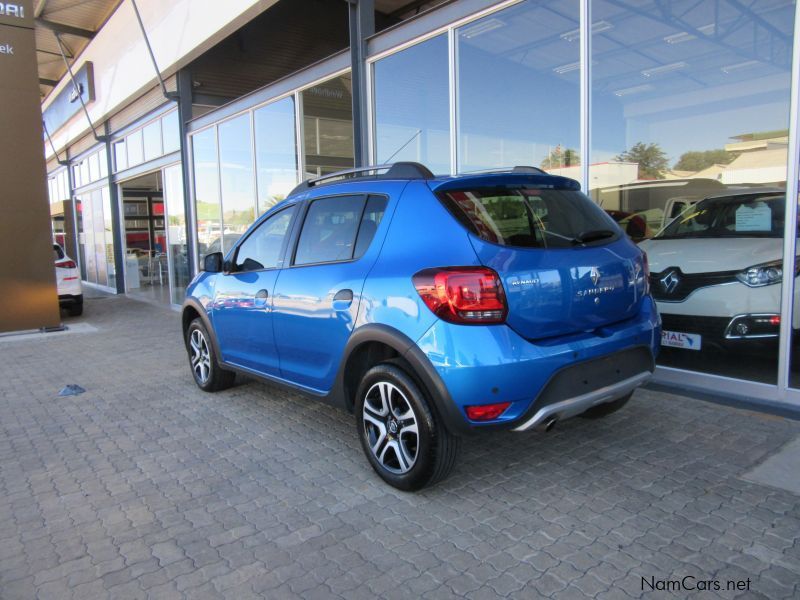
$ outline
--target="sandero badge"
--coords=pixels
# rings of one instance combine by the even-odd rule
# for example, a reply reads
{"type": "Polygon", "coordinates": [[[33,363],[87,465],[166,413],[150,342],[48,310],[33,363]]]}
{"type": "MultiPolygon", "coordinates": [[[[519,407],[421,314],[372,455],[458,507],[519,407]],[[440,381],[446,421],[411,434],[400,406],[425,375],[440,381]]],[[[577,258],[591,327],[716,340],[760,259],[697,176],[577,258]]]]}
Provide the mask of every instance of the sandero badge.
{"type": "Polygon", "coordinates": [[[183,310],[183,330],[192,376],[201,389],[214,392],[231,386],[237,373],[253,376],[350,410],[366,459],[382,480],[402,490],[415,490],[440,480],[452,470],[460,444],[468,435],[490,429],[521,431],[550,428],[558,421],[576,416],[598,419],[623,407],[637,387],[651,376],[661,336],[658,316],[648,286],[646,257],[609,216],[581,192],[577,182],[530,167],[460,176],[436,176],[417,162],[344,171],[305,182],[253,224],[225,256],[216,252],[203,257],[204,269],[189,286],[183,310]]]}

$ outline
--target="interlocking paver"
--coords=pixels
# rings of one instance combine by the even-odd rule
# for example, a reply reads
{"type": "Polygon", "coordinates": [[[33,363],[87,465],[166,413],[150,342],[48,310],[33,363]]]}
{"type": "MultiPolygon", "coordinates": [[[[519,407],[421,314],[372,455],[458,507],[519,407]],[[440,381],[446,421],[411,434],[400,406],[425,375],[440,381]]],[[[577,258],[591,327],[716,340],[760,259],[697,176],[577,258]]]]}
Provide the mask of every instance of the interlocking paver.
{"type": "MultiPolygon", "coordinates": [[[[800,497],[738,478],[800,433],[800,423],[642,389],[625,410],[602,421],[571,420],[547,434],[492,433],[467,440],[455,474],[439,486],[413,495],[386,488],[367,467],[349,415],[270,386],[246,381],[216,396],[197,391],[187,371],[176,312],[118,297],[87,300],[86,319],[98,329],[95,333],[0,344],[0,598],[261,598],[448,598],[638,598],[653,594],[642,590],[641,577],[672,578],[688,574],[709,579],[752,579],[744,598],[792,598],[800,596],[800,497]],[[76,397],[56,398],[56,392],[69,382],[81,384],[88,392],[76,397]]],[[[739,592],[719,592],[708,597],[734,598],[739,592]]]]}

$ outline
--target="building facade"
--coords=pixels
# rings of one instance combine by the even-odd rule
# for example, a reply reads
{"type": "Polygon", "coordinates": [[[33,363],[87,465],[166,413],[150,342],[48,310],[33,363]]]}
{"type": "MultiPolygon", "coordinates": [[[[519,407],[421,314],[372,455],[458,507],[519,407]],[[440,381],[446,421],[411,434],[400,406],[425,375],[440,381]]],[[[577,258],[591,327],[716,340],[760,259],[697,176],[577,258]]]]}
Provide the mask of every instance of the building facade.
{"type": "MultiPolygon", "coordinates": [[[[130,0],[123,1],[74,63],[74,71],[92,62],[94,93],[85,108],[99,136],[89,131],[86,116],[79,111],[50,129],[46,147],[53,233],[78,258],[84,282],[107,290],[177,306],[204,253],[230,250],[252,221],[286,196],[300,180],[358,165],[414,160],[443,175],[529,164],[573,179],[656,258],[665,325],[684,335],[666,341],[657,372],[658,381],[800,408],[800,356],[794,356],[798,327],[797,207],[798,183],[798,9],[794,1],[768,0],[747,6],[737,0],[676,1],[590,0],[459,0],[447,2],[290,0],[228,3],[138,1],[144,30],[137,29],[130,0]],[[655,242],[646,242],[677,215],[686,226],[655,242]],[[712,207],[696,203],[708,197],[731,197],[711,226],[712,207]],[[698,310],[683,301],[708,296],[698,310]],[[670,298],[673,279],[686,294],[670,298]],[[709,273],[725,273],[725,279],[701,278],[709,273]],[[716,341],[713,327],[724,330],[716,341]]],[[[42,103],[46,123],[59,94],[71,84],[65,77],[42,103]]]]}

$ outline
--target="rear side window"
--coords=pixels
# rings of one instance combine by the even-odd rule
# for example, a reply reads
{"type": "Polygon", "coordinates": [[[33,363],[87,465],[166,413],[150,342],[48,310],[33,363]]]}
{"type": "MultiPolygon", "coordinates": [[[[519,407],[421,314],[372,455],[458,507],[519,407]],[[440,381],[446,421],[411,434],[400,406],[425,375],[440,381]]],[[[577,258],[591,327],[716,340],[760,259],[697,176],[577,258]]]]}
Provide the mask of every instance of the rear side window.
{"type": "Polygon", "coordinates": [[[65,255],[61,247],[57,244],[53,244],[53,248],[54,258],[55,261],[61,260],[65,258],[65,255]]]}
{"type": "Polygon", "coordinates": [[[362,256],[368,248],[384,215],[388,201],[386,197],[380,196],[370,196],[367,202],[362,218],[357,238],[353,257],[358,258],[362,256]]]}
{"type": "Polygon", "coordinates": [[[354,247],[367,197],[360,195],[354,196],[337,196],[315,200],[310,206],[306,215],[296,251],[294,265],[300,265],[333,262],[352,259],[354,247]]]}
{"type": "Polygon", "coordinates": [[[583,194],[572,190],[539,189],[532,187],[514,188],[484,188],[443,192],[438,195],[449,211],[473,233],[485,241],[508,246],[539,248],[568,248],[580,245],[592,245],[606,243],[619,237],[619,228],[609,216],[583,194]]]}

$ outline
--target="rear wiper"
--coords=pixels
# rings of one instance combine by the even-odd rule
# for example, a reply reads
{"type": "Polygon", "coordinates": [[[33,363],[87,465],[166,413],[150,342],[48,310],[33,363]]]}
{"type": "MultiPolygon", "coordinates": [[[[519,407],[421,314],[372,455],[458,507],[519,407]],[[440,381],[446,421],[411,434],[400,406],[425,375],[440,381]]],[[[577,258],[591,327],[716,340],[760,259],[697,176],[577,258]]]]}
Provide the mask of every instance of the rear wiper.
{"type": "Polygon", "coordinates": [[[611,230],[592,230],[583,232],[571,239],[573,244],[585,244],[591,242],[609,238],[614,236],[615,232],[611,230]]]}

